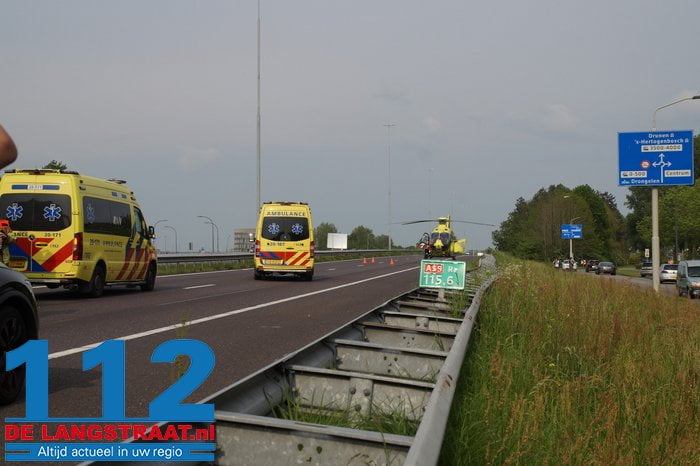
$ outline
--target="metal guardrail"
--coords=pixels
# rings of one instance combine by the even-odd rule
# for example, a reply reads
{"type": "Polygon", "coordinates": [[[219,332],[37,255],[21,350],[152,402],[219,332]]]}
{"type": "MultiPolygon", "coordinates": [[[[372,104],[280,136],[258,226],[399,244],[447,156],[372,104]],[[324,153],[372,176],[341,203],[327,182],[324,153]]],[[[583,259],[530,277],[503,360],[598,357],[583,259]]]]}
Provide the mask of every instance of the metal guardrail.
{"type": "MultiPolygon", "coordinates": [[[[217,464],[289,464],[297,462],[324,464],[386,464],[437,465],[457,381],[481,298],[495,278],[475,279],[471,273],[466,292],[472,300],[461,318],[454,318],[442,293],[420,289],[393,299],[349,324],[204,400],[216,405],[217,464]],[[290,403],[301,413],[350,413],[351,418],[366,418],[382,411],[401,412],[409,422],[419,422],[416,436],[395,434],[306,422],[269,414],[277,408],[290,403]]],[[[482,260],[482,268],[495,269],[495,260],[489,255],[482,260]]]]}
{"type": "Polygon", "coordinates": [[[402,464],[416,466],[437,464],[461,367],[482,296],[495,280],[495,260],[491,255],[481,258],[480,269],[489,273],[469,273],[465,291],[470,300],[467,308],[456,312],[451,310],[444,293],[420,288],[395,298],[319,339],[200,401],[215,404],[217,443],[216,464],[266,465],[303,463],[318,464],[402,464]],[[290,403],[301,413],[348,413],[351,419],[365,418],[384,411],[403,413],[408,422],[418,422],[414,436],[328,425],[288,418],[275,411],[290,403]]]}
{"type": "MultiPolygon", "coordinates": [[[[485,281],[476,292],[469,307],[466,311],[462,324],[456,336],[452,348],[437,378],[436,385],[404,465],[419,466],[437,464],[444,436],[452,402],[474,323],[480,307],[482,296],[494,282],[496,277],[495,273],[485,281]]],[[[494,256],[485,256],[482,260],[481,265],[495,271],[496,264],[494,256]]]]}

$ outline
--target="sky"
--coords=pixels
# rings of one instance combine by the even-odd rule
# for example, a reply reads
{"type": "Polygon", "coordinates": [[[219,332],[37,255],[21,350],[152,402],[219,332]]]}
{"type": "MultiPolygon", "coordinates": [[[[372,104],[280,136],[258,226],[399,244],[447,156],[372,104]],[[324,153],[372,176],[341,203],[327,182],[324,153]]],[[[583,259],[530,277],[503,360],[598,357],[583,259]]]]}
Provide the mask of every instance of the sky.
{"type": "MultiPolygon", "coordinates": [[[[529,200],[540,188],[561,183],[572,188],[583,183],[614,195],[622,212],[627,189],[617,186],[617,132],[651,130],[653,110],[675,100],[700,93],[699,33],[700,2],[696,0],[604,0],[398,1],[261,0],[261,200],[308,201],[315,224],[331,222],[344,234],[361,224],[382,235],[390,228],[395,244],[411,246],[432,224],[403,226],[399,222],[444,216],[498,225],[507,218],[519,196],[529,200]]],[[[233,245],[232,229],[252,227],[256,222],[257,1],[243,0],[3,0],[0,12],[0,121],[19,146],[19,160],[8,168],[38,168],[55,158],[84,175],[126,180],[139,200],[149,224],[157,226],[159,248],[174,249],[174,229],[178,233],[178,249],[211,250],[211,226],[196,216],[209,216],[219,229],[219,248],[233,245]]],[[[658,111],[657,128],[700,131],[700,99],[658,111]]],[[[468,249],[490,247],[493,228],[458,223],[455,233],[468,239],[468,249]]]]}

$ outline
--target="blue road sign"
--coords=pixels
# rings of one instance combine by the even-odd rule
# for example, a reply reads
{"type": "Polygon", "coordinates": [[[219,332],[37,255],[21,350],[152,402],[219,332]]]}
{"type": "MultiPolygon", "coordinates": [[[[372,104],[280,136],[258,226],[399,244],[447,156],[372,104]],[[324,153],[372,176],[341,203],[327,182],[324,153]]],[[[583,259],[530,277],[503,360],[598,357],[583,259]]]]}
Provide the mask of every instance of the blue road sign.
{"type": "Polygon", "coordinates": [[[632,186],[651,186],[694,185],[693,148],[693,131],[656,131],[650,132],[618,133],[618,147],[619,151],[618,166],[618,185],[627,187],[632,186]]]}
{"type": "Polygon", "coordinates": [[[582,224],[561,224],[561,239],[582,239],[582,224]]]}

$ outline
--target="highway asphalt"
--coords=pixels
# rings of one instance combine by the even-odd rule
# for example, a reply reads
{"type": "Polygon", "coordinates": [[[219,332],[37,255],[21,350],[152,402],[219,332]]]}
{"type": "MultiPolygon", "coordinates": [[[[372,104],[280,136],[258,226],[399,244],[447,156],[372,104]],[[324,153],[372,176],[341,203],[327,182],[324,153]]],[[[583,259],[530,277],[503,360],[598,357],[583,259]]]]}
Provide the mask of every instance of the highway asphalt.
{"type": "MultiPolygon", "coordinates": [[[[214,351],[216,362],[212,374],[184,401],[196,402],[361,316],[387,301],[418,286],[418,265],[422,256],[400,256],[391,265],[388,257],[364,264],[359,260],[318,263],[313,281],[307,282],[289,276],[256,281],[250,269],[158,277],[155,291],[148,292],[122,287],[108,288],[100,299],[82,299],[65,290],[36,289],[40,318],[40,338],[49,340],[49,417],[100,417],[102,408],[102,386],[101,367],[82,371],[82,354],[87,347],[109,339],[126,339],[126,409],[128,417],[147,417],[150,401],[177,380],[178,373],[173,364],[150,362],[151,354],[160,343],[177,338],[190,338],[206,342],[214,351]]],[[[21,399],[14,404],[0,408],[0,417],[24,417],[25,401],[21,399]]]]}

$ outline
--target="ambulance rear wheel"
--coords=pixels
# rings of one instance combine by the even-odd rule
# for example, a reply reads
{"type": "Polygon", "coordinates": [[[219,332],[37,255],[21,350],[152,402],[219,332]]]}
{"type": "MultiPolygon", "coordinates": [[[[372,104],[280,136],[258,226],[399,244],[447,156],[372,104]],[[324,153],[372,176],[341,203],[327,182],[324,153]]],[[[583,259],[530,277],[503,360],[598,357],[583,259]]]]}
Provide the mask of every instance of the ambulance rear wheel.
{"type": "Polygon", "coordinates": [[[104,266],[101,265],[97,265],[93,273],[91,280],[86,285],[81,286],[80,290],[81,294],[91,298],[95,298],[99,297],[103,294],[105,283],[105,275],[104,266]]]}
{"type": "Polygon", "coordinates": [[[157,272],[155,264],[151,263],[149,266],[144,283],[140,285],[141,291],[152,291],[155,286],[156,276],[157,272]]]}
{"type": "Polygon", "coordinates": [[[314,272],[315,271],[311,270],[306,272],[302,275],[304,280],[307,281],[312,281],[314,272]]]}

